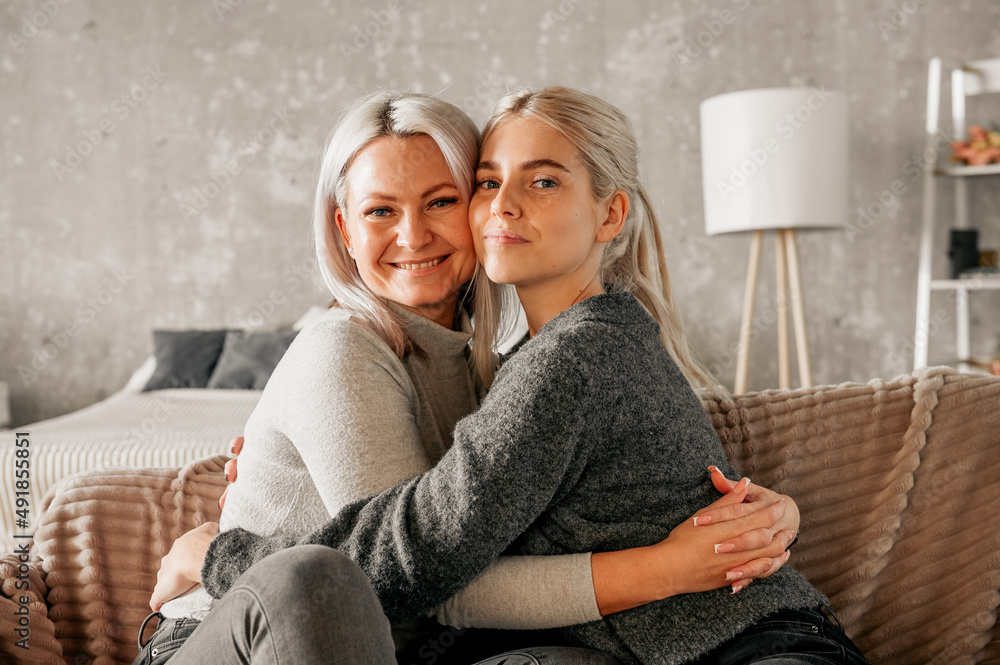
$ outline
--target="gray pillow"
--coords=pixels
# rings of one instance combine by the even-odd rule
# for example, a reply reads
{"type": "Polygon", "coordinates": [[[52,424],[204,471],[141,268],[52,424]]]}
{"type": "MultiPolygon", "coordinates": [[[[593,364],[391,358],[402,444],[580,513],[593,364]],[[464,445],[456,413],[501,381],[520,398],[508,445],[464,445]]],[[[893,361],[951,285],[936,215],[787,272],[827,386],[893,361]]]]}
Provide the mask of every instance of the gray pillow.
{"type": "Polygon", "coordinates": [[[145,391],[173,388],[204,388],[211,376],[222,351],[227,330],[214,330],[210,331],[196,330],[176,331],[154,330],[154,353],[156,360],[156,367],[153,375],[142,390],[145,391]]]}
{"type": "Polygon", "coordinates": [[[231,331],[226,334],[222,353],[207,384],[207,388],[245,389],[262,390],[276,366],[298,332],[287,329],[271,332],[253,332],[231,331]]]}

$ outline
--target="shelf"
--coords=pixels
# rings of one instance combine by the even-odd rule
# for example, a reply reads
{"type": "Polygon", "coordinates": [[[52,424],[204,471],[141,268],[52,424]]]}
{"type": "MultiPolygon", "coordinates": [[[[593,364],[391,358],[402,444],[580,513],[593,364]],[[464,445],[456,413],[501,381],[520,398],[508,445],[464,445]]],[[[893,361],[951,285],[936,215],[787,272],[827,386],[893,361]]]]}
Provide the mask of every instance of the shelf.
{"type": "Polygon", "coordinates": [[[955,290],[963,288],[970,290],[995,290],[1000,289],[1000,278],[984,278],[980,279],[961,279],[931,280],[931,290],[955,290]]]}
{"type": "MultiPolygon", "coordinates": [[[[948,177],[954,190],[954,217],[952,226],[957,229],[969,229],[968,187],[965,179],[969,177],[1000,176],[1000,164],[972,166],[947,158],[924,172],[917,291],[916,322],[913,341],[913,367],[917,370],[927,365],[931,337],[931,301],[934,292],[949,292],[949,301],[954,301],[954,316],[950,318],[955,326],[955,357],[968,359],[972,355],[970,301],[972,292],[1000,292],[1000,276],[994,273],[969,272],[965,274],[966,279],[932,279],[938,223],[936,190],[941,183],[935,176],[948,177]]],[[[968,125],[965,112],[967,97],[990,93],[1000,93],[1000,79],[988,78],[984,72],[1000,71],[1000,58],[950,66],[952,131],[949,136],[963,135],[968,125]]],[[[942,59],[935,57],[929,60],[927,84],[927,147],[932,155],[941,148],[940,137],[945,136],[940,122],[942,69],[942,59]]],[[[959,360],[960,366],[967,371],[969,360],[959,360]]],[[[934,314],[936,320],[941,310],[934,314]]]]}
{"type": "Polygon", "coordinates": [[[941,176],[962,177],[971,176],[994,175],[1000,174],[1000,164],[993,164],[984,166],[951,166],[935,169],[934,174],[941,176]]]}

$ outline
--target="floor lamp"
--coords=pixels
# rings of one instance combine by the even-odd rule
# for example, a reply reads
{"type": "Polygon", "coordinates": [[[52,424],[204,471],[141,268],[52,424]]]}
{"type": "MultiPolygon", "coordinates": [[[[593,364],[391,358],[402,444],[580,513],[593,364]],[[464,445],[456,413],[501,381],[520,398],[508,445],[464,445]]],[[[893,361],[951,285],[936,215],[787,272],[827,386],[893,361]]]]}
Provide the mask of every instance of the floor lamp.
{"type": "Polygon", "coordinates": [[[747,391],[749,355],[761,247],[765,230],[776,230],[777,320],[780,388],[790,388],[790,349],[787,324],[789,303],[792,309],[800,384],[807,388],[812,384],[795,229],[842,227],[847,219],[847,174],[848,130],[846,97],[841,93],[811,88],[774,88],[727,93],[705,100],[701,105],[701,126],[703,189],[707,235],[754,231],[747,274],[734,391],[738,394],[747,391]]]}

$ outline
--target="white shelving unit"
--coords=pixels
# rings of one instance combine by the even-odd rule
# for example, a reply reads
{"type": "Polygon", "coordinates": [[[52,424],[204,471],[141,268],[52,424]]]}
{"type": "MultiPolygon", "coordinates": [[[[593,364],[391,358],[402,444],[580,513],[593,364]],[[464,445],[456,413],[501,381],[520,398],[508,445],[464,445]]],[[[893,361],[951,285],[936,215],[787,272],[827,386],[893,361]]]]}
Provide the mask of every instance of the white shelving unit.
{"type": "MultiPolygon", "coordinates": [[[[966,178],[1000,175],[1000,165],[976,166],[950,166],[942,168],[932,168],[937,162],[940,127],[941,78],[942,60],[934,57],[929,63],[925,160],[933,154],[931,163],[925,163],[923,174],[923,207],[919,259],[916,323],[914,345],[914,371],[927,365],[931,332],[930,309],[932,291],[954,292],[956,312],[958,369],[962,371],[970,371],[970,331],[969,298],[972,291],[1000,289],[1000,279],[932,279],[932,264],[936,223],[936,187],[940,178],[952,179],[955,189],[955,213],[952,228],[969,229],[966,178]]],[[[951,70],[952,140],[966,140],[966,99],[972,96],[1000,92],[1000,58],[963,63],[951,70]]]]}

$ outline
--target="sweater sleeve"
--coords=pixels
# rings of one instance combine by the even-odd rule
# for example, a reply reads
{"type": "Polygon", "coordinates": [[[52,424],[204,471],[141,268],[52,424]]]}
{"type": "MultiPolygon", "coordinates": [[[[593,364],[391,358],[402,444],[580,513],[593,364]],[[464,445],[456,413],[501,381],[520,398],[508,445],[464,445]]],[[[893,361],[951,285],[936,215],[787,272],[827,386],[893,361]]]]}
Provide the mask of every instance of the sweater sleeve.
{"type": "Polygon", "coordinates": [[[502,556],[469,584],[437,608],[435,614],[439,623],[460,628],[476,627],[521,630],[554,628],[600,620],[601,616],[596,600],[591,569],[591,553],[549,556],[502,556]]]}
{"type": "MultiPolygon", "coordinates": [[[[468,584],[548,507],[554,498],[577,482],[593,443],[582,435],[587,409],[588,380],[576,362],[565,353],[545,352],[532,354],[519,353],[505,366],[480,410],[462,420],[456,428],[453,447],[436,466],[425,474],[402,482],[376,496],[354,501],[321,528],[298,542],[336,546],[353,558],[368,575],[390,621],[398,622],[428,613],[468,584]]],[[[209,548],[203,571],[204,587],[219,598],[255,559],[284,545],[236,528],[219,535],[209,548]]]]}

